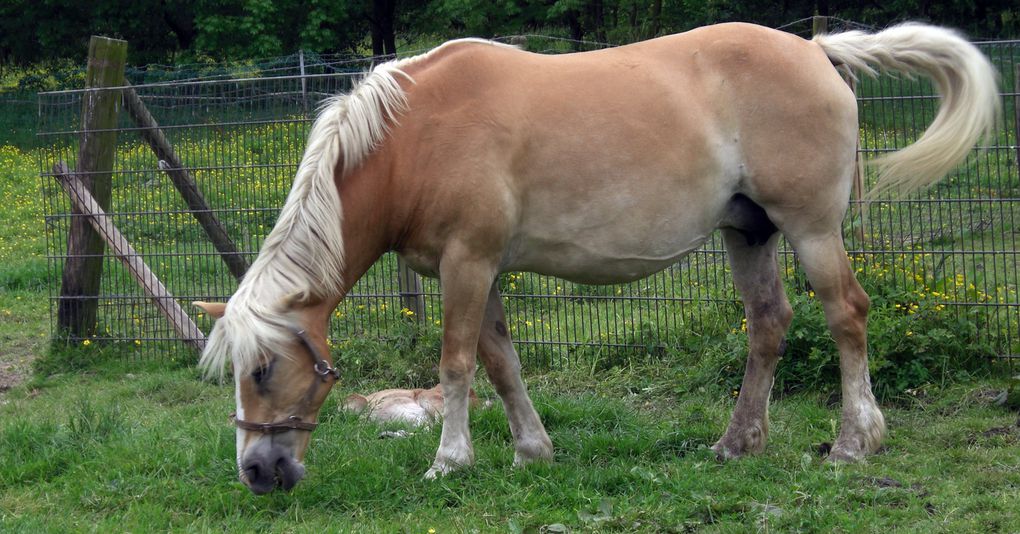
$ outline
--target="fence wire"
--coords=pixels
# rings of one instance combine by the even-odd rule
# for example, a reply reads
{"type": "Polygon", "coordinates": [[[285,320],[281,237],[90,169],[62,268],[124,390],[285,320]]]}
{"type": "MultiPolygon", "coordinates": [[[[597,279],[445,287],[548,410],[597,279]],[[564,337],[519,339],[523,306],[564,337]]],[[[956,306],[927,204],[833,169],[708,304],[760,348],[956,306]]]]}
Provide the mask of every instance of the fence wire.
{"type": "MultiPolygon", "coordinates": [[[[978,309],[984,334],[1002,357],[1018,353],[1020,306],[1018,295],[1017,221],[1020,217],[1020,179],[1018,175],[1016,64],[1020,41],[979,44],[1000,70],[1004,115],[996,136],[939,185],[907,199],[877,202],[866,211],[855,201],[846,219],[846,245],[858,275],[878,277],[907,292],[921,288],[956,314],[978,309]]],[[[274,223],[297,168],[316,106],[325,97],[350,90],[358,74],[372,61],[328,58],[302,75],[282,66],[264,75],[255,69],[225,80],[220,73],[181,81],[158,81],[134,86],[238,249],[250,264],[274,223]]],[[[738,330],[743,312],[731,283],[720,236],[716,233],[704,246],[673,266],[649,278],[617,286],[587,286],[529,273],[507,273],[500,278],[510,329],[526,365],[559,367],[579,359],[597,358],[625,351],[656,352],[696,335],[738,330]]],[[[238,284],[139,133],[140,129],[123,111],[119,117],[111,203],[107,215],[205,333],[212,322],[189,305],[194,300],[226,300],[238,284]]],[[[425,306],[413,316],[401,294],[395,258],[388,254],[360,281],[333,315],[329,341],[340,349],[358,337],[389,338],[422,328],[440,328],[441,319],[438,282],[426,279],[419,294],[425,306]]],[[[39,137],[45,149],[40,160],[51,287],[51,316],[54,322],[72,215],[67,196],[55,182],[51,169],[60,160],[75,168],[81,130],[82,90],[39,93],[39,137]]],[[[163,355],[174,358],[194,356],[117,261],[106,256],[101,284],[97,331],[90,341],[134,348],[139,357],[163,355]]],[[[938,103],[928,82],[885,77],[858,85],[861,124],[860,153],[866,159],[910,144],[931,121],[938,103]]],[[[784,245],[781,254],[788,285],[796,291],[809,291],[798,271],[794,253],[784,245]]],[[[575,45],[527,37],[528,48],[565,52],[575,45]]],[[[52,337],[77,344],[83,339],[70,339],[54,327],[52,337]]],[[[865,188],[874,178],[864,172],[865,188]]]]}

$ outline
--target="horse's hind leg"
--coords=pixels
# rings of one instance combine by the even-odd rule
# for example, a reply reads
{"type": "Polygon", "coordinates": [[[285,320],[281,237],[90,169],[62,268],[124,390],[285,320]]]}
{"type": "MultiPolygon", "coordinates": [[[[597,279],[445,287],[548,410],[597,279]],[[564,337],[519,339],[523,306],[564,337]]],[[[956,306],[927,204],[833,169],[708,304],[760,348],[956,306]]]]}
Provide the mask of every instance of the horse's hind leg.
{"type": "Polygon", "coordinates": [[[867,358],[866,326],[869,298],[854,277],[841,237],[837,230],[827,234],[814,234],[805,237],[787,236],[797,251],[802,265],[815,292],[822,302],[829,328],[839,351],[842,382],[842,417],[840,433],[829,456],[829,461],[856,461],[879,447],[885,428],[884,419],[872,393],[867,358]]]}
{"type": "Polygon", "coordinates": [[[777,256],[778,233],[774,233],[762,244],[755,244],[746,234],[731,230],[724,230],[723,234],[735,285],[744,303],[749,341],[749,351],[744,377],[735,408],[726,432],[712,448],[720,458],[731,458],[764,450],[768,432],[768,403],[777,362],[783,350],[784,338],[792,318],[792,309],[786,297],[778,271],[777,256]]]}
{"type": "Polygon", "coordinates": [[[536,460],[548,460],[552,458],[552,444],[532,404],[521,376],[521,366],[519,358],[513,346],[507,326],[504,309],[496,284],[490,289],[478,345],[478,353],[492,384],[503,403],[515,445],[515,464],[521,464],[536,460]]]}

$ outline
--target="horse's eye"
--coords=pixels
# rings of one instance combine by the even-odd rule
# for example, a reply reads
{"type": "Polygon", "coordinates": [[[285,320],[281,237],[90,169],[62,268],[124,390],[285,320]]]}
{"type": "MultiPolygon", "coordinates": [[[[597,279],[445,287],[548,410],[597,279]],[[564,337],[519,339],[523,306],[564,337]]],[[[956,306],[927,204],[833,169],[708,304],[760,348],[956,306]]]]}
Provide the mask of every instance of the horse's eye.
{"type": "Polygon", "coordinates": [[[267,381],[272,371],[274,360],[271,360],[252,371],[251,376],[256,385],[262,386],[265,381],[267,381]]]}

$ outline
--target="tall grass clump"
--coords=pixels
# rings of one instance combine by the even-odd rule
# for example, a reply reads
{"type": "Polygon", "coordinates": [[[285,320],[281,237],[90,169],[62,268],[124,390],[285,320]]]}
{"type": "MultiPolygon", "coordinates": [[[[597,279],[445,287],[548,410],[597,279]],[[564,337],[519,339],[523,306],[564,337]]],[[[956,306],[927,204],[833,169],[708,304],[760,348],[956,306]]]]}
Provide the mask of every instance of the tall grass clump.
{"type": "MultiPolygon", "coordinates": [[[[859,281],[872,300],[868,320],[868,354],[873,390],[879,400],[888,401],[927,384],[945,385],[950,382],[986,375],[997,355],[986,325],[991,324],[985,308],[960,304],[964,299],[971,301],[961,277],[953,275],[940,279],[917,268],[911,258],[851,257],[859,281]],[[965,291],[961,293],[953,291],[959,283],[965,291]]],[[[787,294],[795,314],[786,338],[785,351],[777,367],[774,391],[783,394],[806,390],[838,393],[840,386],[839,356],[829,330],[820,301],[812,290],[792,289],[787,294]]],[[[706,345],[704,365],[734,371],[715,374],[715,382],[735,391],[739,389],[747,347],[746,320],[720,338],[719,343],[706,345]]]]}

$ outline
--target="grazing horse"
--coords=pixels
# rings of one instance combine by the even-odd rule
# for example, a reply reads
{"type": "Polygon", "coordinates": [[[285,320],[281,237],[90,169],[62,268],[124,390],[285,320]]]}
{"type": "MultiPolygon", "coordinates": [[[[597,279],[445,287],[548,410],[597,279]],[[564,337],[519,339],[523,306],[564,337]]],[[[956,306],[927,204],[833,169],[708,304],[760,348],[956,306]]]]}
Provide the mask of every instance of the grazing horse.
{"type": "MultiPolygon", "coordinates": [[[[350,394],[341,405],[343,411],[360,413],[369,419],[382,423],[404,423],[413,426],[428,426],[441,418],[444,399],[441,384],[429,389],[386,389],[366,395],[350,394]]],[[[479,405],[479,399],[472,388],[469,392],[469,402],[472,407],[479,405]]]]}
{"type": "Polygon", "coordinates": [[[236,388],[237,462],[240,478],[255,493],[291,488],[304,475],[303,458],[322,402],[337,378],[325,339],[328,316],[352,286],[385,251],[397,251],[416,272],[441,279],[444,326],[439,374],[445,397],[441,440],[428,478],[474,463],[468,420],[468,393],[479,356],[507,413],[518,463],[552,459],[553,447],[525,389],[495,280],[502,271],[530,271],[587,284],[612,284],[640,279],[674,264],[720,229],[747,317],[750,349],[743,383],[728,428],[713,448],[720,457],[731,458],[762,451],[769,431],[767,409],[774,371],[792,315],[777,267],[777,243],[781,233],[791,243],[822,306],[839,353],[842,378],[841,430],[828,459],[853,462],[878,448],[885,421],[871,392],[866,351],[867,296],[855,279],[842,240],[841,223],[848,205],[858,141],[858,104],[840,71],[897,71],[931,77],[942,98],[934,123],[913,145],[879,159],[879,191],[905,192],[934,182],[953,168],[994,125],[999,108],[994,70],[980,52],[952,31],[924,25],[904,24],[873,35],[855,31],[807,39],[749,24],[722,24],[611,49],[564,55],[538,55],[487,41],[459,39],[424,54],[376,66],[351,92],[325,102],[313,126],[289,196],[258,257],[226,306],[208,306],[217,319],[200,363],[213,374],[231,361],[236,388]]]}

